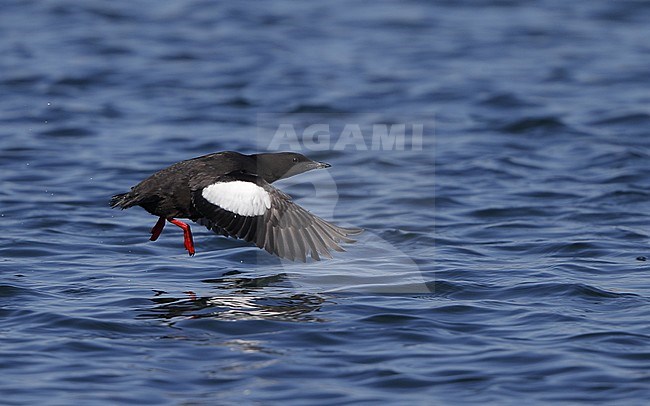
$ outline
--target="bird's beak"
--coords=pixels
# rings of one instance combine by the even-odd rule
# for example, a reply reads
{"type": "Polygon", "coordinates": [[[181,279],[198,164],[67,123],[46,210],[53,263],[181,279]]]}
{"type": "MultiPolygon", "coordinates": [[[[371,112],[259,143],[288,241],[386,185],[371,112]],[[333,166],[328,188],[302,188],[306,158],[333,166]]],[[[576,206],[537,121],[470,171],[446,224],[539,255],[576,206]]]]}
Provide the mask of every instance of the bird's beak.
{"type": "Polygon", "coordinates": [[[331,165],[327,163],[323,162],[318,162],[316,168],[318,169],[322,169],[331,167],[331,165]]]}

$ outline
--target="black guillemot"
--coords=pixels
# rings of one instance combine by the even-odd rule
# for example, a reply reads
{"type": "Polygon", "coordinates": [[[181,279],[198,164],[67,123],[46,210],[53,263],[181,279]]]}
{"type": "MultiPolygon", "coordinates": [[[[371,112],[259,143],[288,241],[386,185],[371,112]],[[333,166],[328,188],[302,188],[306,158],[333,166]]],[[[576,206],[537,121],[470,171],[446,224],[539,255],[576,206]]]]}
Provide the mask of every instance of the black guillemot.
{"type": "Polygon", "coordinates": [[[361,229],[339,227],[314,215],[293,202],[291,197],[272,186],[273,182],[314,169],[330,167],[327,163],[313,161],[298,153],[287,152],[246,155],[229,151],[210,154],[176,163],[155,173],[132,188],[130,192],[113,196],[109,205],[125,209],[137,205],[159,218],[156,224],[151,230],[150,241],[155,241],[161,233],[167,221],[184,230],[184,245],[191,257],[195,252],[190,226],[177,218],[186,218],[205,226],[216,233],[248,241],[284,259],[306,261],[308,253],[314,260],[320,260],[321,256],[332,258],[329,250],[344,251],[338,244],[354,242],[346,236],[362,233],[361,229]]]}

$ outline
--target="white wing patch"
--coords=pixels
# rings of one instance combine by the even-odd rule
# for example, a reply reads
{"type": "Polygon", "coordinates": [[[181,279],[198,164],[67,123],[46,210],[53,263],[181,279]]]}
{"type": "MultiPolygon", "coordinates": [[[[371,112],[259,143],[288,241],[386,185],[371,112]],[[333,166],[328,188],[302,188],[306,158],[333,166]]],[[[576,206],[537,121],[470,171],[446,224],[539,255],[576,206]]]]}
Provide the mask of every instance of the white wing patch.
{"type": "Polygon", "coordinates": [[[231,212],[244,216],[256,216],[263,215],[271,206],[271,198],[268,192],[254,183],[245,181],[231,181],[229,182],[220,182],[212,184],[202,190],[202,196],[209,202],[231,212]]]}

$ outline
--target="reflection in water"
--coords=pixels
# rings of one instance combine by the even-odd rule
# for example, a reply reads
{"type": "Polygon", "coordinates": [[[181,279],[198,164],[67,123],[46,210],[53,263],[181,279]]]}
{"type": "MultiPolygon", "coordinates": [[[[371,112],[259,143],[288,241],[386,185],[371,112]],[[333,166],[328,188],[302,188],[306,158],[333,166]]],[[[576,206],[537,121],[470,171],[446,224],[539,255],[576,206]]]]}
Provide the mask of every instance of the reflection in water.
{"type": "Polygon", "coordinates": [[[305,294],[297,293],[287,282],[287,274],[281,274],[256,278],[235,277],[236,273],[228,273],[221,278],[202,280],[220,291],[218,295],[198,296],[193,292],[185,292],[186,297],[174,297],[164,296],[165,292],[157,291],[155,296],[150,300],[156,305],[145,311],[139,318],[153,318],[170,320],[181,317],[188,319],[211,318],[223,320],[257,320],[264,319],[268,320],[312,322],[322,320],[310,313],[319,310],[325,299],[315,294],[305,294]]]}

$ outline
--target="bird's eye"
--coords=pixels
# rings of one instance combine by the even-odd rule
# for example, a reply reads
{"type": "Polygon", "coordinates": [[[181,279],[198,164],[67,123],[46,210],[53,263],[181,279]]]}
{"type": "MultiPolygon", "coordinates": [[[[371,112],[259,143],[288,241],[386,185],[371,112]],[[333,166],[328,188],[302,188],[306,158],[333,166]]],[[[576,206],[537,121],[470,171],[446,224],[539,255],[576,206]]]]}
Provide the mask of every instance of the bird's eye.
{"type": "Polygon", "coordinates": [[[294,163],[297,163],[298,162],[298,158],[296,157],[294,157],[293,160],[294,163]]]}

